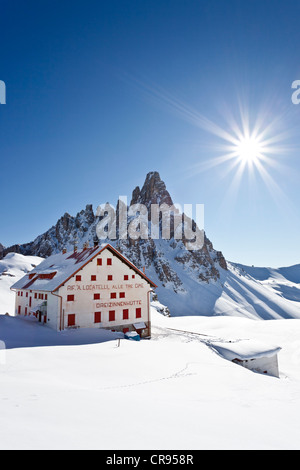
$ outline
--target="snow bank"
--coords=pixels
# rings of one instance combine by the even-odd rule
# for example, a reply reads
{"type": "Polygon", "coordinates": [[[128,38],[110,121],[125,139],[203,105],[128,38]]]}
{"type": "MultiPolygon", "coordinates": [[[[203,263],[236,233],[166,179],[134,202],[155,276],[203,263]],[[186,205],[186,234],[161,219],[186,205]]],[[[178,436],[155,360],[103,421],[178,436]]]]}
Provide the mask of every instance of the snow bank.
{"type": "Polygon", "coordinates": [[[271,357],[279,353],[282,347],[275,346],[271,346],[258,341],[250,340],[240,340],[236,341],[223,343],[217,342],[211,342],[210,344],[225,358],[229,360],[238,359],[242,361],[247,360],[255,359],[263,357],[271,357]]]}
{"type": "Polygon", "coordinates": [[[4,259],[0,260],[0,314],[8,313],[12,315],[14,314],[15,300],[15,292],[10,291],[10,287],[17,281],[23,277],[25,273],[28,273],[42,262],[43,258],[32,256],[25,256],[15,253],[8,253],[4,259]]]}

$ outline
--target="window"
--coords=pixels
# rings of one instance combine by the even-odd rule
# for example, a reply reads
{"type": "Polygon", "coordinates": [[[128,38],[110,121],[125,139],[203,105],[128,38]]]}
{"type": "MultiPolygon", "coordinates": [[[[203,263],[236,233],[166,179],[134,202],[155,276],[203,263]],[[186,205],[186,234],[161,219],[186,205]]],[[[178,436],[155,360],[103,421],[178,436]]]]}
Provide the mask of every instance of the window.
{"type": "Polygon", "coordinates": [[[128,275],[124,275],[124,280],[128,280],[129,278],[129,276],[128,275]]]}
{"type": "Polygon", "coordinates": [[[112,265],[112,258],[107,258],[107,265],[112,265]]]}
{"type": "Polygon", "coordinates": [[[135,275],[132,275],[132,279],[135,279],[135,275]]]}
{"type": "Polygon", "coordinates": [[[95,312],[94,315],[94,323],[101,323],[101,312],[95,312]]]}
{"type": "Polygon", "coordinates": [[[128,332],[129,332],[129,328],[124,328],[123,331],[124,334],[128,332]]]}
{"type": "Polygon", "coordinates": [[[97,264],[98,266],[102,266],[102,259],[100,258],[97,259],[97,264]]]}
{"type": "Polygon", "coordinates": [[[76,275],[75,277],[75,281],[81,281],[81,275],[76,275]]]}
{"type": "Polygon", "coordinates": [[[28,297],[28,292],[26,292],[26,297],[28,297]]]}
{"type": "Polygon", "coordinates": [[[45,300],[47,300],[47,294],[45,294],[45,300]]]}
{"type": "Polygon", "coordinates": [[[119,294],[119,298],[125,298],[125,292],[120,292],[119,294]]]}
{"type": "Polygon", "coordinates": [[[129,318],[129,310],[127,309],[123,309],[123,320],[128,320],[129,318]]]}
{"type": "Polygon", "coordinates": [[[141,318],[141,308],[136,308],[136,318],[141,318]]]}
{"type": "Polygon", "coordinates": [[[109,311],[109,321],[115,321],[115,311],[113,310],[114,311],[109,311]]]}
{"type": "Polygon", "coordinates": [[[67,301],[74,301],[74,295],[67,295],[67,301]]]}
{"type": "Polygon", "coordinates": [[[37,299],[37,293],[35,293],[34,296],[35,299],[37,299]]]}
{"type": "Polygon", "coordinates": [[[112,275],[108,275],[107,278],[108,281],[112,281],[113,280],[113,276],[112,275]]]}
{"type": "Polygon", "coordinates": [[[23,291],[21,291],[21,296],[23,296],[23,291]]]}
{"type": "Polygon", "coordinates": [[[19,304],[18,309],[18,314],[21,314],[21,307],[19,304]]]}
{"type": "Polygon", "coordinates": [[[68,317],[68,327],[75,326],[75,314],[69,314],[68,317]]]}
{"type": "Polygon", "coordinates": [[[111,299],[116,299],[116,293],[111,293],[110,296],[111,299]]]}
{"type": "Polygon", "coordinates": [[[25,317],[27,314],[27,307],[25,307],[25,317]]]}
{"type": "Polygon", "coordinates": [[[94,296],[94,300],[100,300],[100,293],[95,293],[94,296]]]}
{"type": "Polygon", "coordinates": [[[96,275],[91,275],[91,281],[96,281],[96,275]]]}

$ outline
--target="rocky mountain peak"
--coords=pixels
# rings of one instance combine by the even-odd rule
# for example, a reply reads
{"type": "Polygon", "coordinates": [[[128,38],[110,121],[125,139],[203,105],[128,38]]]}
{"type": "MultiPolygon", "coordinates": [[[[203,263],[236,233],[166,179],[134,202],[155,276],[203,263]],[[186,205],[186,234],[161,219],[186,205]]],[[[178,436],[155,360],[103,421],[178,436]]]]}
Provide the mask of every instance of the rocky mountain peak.
{"type": "Polygon", "coordinates": [[[162,181],[158,172],[154,171],[147,174],[145,181],[141,190],[138,186],[133,190],[132,196],[131,205],[139,203],[139,204],[143,204],[148,207],[152,204],[159,204],[159,205],[164,203],[172,206],[173,202],[171,197],[168,191],[167,191],[165,183],[162,181]]]}

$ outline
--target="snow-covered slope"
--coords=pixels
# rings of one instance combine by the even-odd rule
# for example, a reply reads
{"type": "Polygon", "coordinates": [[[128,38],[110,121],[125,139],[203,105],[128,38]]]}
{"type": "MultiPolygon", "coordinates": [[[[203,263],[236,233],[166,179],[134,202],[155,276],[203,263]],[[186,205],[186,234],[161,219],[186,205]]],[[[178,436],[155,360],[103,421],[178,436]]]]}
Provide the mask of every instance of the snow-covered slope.
{"type": "Polygon", "coordinates": [[[31,318],[24,318],[0,316],[0,332],[8,348],[0,351],[1,394],[0,407],[1,422],[0,435],[0,449],[118,449],[123,450],[158,449],[299,449],[300,393],[300,320],[255,321],[245,318],[223,317],[183,317],[169,318],[152,311],[153,339],[138,342],[121,339],[119,347],[116,334],[99,330],[71,330],[60,333],[54,332],[31,318]],[[265,343],[273,342],[282,348],[279,354],[280,378],[254,373],[221,357],[207,343],[208,339],[226,341],[249,338],[265,343]],[[202,333],[202,336],[178,332],[173,329],[202,333]]]}
{"type": "Polygon", "coordinates": [[[14,311],[15,293],[10,291],[10,287],[26,273],[30,271],[42,261],[42,258],[35,256],[24,256],[20,254],[14,253],[8,253],[4,259],[0,260],[0,314],[8,313],[12,315],[14,311]]]}
{"type": "MultiPolygon", "coordinates": [[[[204,283],[194,300],[199,300],[203,306],[219,316],[187,316],[184,307],[184,295],[176,294],[182,301],[182,316],[170,317],[157,312],[164,307],[157,301],[152,303],[152,339],[137,342],[124,339],[123,334],[95,329],[70,330],[55,332],[31,317],[16,317],[0,315],[0,364],[1,386],[0,414],[1,418],[0,449],[207,449],[299,449],[300,391],[300,336],[298,267],[273,269],[254,268],[228,263],[229,270],[223,273],[219,283],[204,283]],[[281,348],[279,355],[279,378],[255,373],[224,359],[213,347],[217,344],[231,344],[241,340],[249,340],[281,348]],[[266,317],[270,321],[253,321],[266,317]]],[[[14,312],[14,294],[9,291],[10,285],[43,259],[10,253],[0,263],[0,313],[14,312]]]]}
{"type": "Polygon", "coordinates": [[[229,315],[239,315],[246,316],[250,318],[273,319],[286,318],[300,318],[300,265],[289,267],[275,269],[271,268],[250,267],[232,263],[227,263],[228,267],[228,272],[223,274],[222,278],[223,286],[222,294],[218,299],[215,306],[215,313],[229,315]]]}

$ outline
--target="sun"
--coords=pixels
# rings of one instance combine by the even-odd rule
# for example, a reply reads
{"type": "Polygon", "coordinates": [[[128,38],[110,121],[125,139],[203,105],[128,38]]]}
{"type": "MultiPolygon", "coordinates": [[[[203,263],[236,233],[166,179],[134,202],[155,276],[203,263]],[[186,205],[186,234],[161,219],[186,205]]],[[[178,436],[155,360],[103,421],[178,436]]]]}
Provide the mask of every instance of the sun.
{"type": "Polygon", "coordinates": [[[262,143],[258,139],[254,137],[242,137],[236,144],[236,149],[235,149],[237,157],[239,157],[242,162],[250,164],[255,163],[263,157],[264,147],[262,143]]]}

